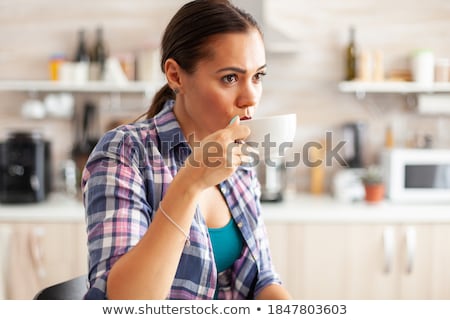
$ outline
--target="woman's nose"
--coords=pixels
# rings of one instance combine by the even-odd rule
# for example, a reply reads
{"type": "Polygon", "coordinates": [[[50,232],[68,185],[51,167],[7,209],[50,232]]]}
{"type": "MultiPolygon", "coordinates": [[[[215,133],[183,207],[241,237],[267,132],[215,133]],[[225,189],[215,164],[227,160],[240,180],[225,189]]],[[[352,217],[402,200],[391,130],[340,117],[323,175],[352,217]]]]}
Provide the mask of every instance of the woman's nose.
{"type": "Polygon", "coordinates": [[[257,105],[262,93],[261,90],[260,86],[256,85],[253,83],[245,83],[247,84],[243,85],[239,93],[238,100],[238,104],[237,102],[238,107],[252,107],[257,105]]]}

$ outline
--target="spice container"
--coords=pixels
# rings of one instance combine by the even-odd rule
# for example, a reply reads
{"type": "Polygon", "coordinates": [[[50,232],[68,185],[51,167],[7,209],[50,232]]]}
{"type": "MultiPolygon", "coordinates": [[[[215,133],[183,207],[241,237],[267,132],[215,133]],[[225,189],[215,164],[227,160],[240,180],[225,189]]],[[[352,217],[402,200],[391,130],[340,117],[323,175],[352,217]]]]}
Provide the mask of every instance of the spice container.
{"type": "Polygon", "coordinates": [[[373,72],[373,81],[380,82],[380,81],[384,81],[384,56],[382,51],[380,50],[375,50],[374,53],[373,72]]]}
{"type": "Polygon", "coordinates": [[[325,182],[325,142],[321,141],[318,148],[310,148],[310,159],[311,163],[310,172],[310,192],[315,195],[323,194],[324,190],[325,182]]]}
{"type": "Polygon", "coordinates": [[[363,81],[372,81],[373,71],[373,61],[371,52],[367,50],[362,50],[359,56],[358,71],[358,80],[363,81]]]}
{"type": "Polygon", "coordinates": [[[389,126],[386,128],[385,135],[385,141],[384,145],[386,149],[392,149],[394,146],[394,141],[393,130],[391,126],[389,126]]]}
{"type": "Polygon", "coordinates": [[[435,77],[435,81],[438,82],[447,82],[449,81],[450,63],[450,59],[445,58],[441,58],[436,60],[435,77]]]}
{"type": "Polygon", "coordinates": [[[51,56],[49,62],[49,70],[50,80],[55,81],[59,81],[59,72],[61,65],[65,61],[65,57],[64,55],[60,53],[56,53],[51,56]]]}

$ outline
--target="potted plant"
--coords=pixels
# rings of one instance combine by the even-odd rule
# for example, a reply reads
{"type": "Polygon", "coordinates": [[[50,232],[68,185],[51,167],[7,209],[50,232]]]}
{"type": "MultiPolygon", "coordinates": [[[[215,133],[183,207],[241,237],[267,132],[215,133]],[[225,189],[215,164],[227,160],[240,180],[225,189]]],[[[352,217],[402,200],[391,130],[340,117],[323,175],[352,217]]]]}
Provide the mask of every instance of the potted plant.
{"type": "Polygon", "coordinates": [[[369,203],[376,203],[382,201],[384,197],[385,190],[383,180],[383,175],[377,167],[369,167],[366,171],[362,176],[362,181],[364,185],[365,191],[365,200],[369,203]]]}

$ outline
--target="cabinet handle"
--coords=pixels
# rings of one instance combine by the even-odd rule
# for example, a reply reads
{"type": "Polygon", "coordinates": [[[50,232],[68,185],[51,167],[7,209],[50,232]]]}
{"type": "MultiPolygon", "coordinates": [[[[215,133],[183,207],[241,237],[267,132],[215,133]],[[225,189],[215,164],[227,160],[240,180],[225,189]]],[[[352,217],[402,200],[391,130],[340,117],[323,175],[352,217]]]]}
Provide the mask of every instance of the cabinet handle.
{"type": "Polygon", "coordinates": [[[38,277],[42,279],[46,276],[46,271],[43,262],[43,258],[42,239],[45,235],[45,230],[39,227],[37,228],[33,228],[31,231],[29,240],[30,250],[32,261],[37,271],[38,277]]]}
{"type": "Polygon", "coordinates": [[[388,274],[391,272],[392,268],[393,261],[394,255],[394,231],[392,227],[386,227],[383,232],[383,236],[384,258],[384,273],[388,274]]]}
{"type": "Polygon", "coordinates": [[[416,247],[416,231],[414,227],[407,227],[405,232],[406,248],[406,273],[410,275],[413,271],[416,247]]]}

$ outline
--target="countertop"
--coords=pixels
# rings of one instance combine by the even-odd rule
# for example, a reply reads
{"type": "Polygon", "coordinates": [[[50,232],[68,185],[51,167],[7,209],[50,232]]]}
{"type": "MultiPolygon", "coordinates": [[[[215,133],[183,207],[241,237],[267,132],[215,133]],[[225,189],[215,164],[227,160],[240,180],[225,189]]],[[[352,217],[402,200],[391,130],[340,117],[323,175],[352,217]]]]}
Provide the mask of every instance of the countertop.
{"type": "Polygon", "coordinates": [[[285,197],[285,200],[279,203],[262,203],[263,216],[266,222],[297,222],[320,223],[450,223],[450,203],[440,204],[426,204],[422,203],[408,204],[393,203],[387,200],[381,202],[376,204],[369,204],[364,201],[352,203],[340,202],[330,196],[316,196],[309,194],[290,194],[285,197]]]}
{"type": "MultiPolygon", "coordinates": [[[[282,202],[274,203],[262,203],[262,213],[266,223],[286,222],[329,223],[450,223],[450,204],[395,204],[385,201],[378,204],[368,204],[364,202],[352,203],[344,203],[338,202],[330,196],[315,196],[308,194],[288,194],[282,202]]],[[[0,204],[0,222],[84,222],[84,209],[82,203],[77,199],[60,194],[52,194],[46,201],[34,204],[0,204]]]]}
{"type": "Polygon", "coordinates": [[[63,194],[51,194],[47,200],[38,203],[20,204],[0,204],[0,222],[58,222],[62,223],[67,222],[84,222],[84,209],[80,200],[63,194]]]}

